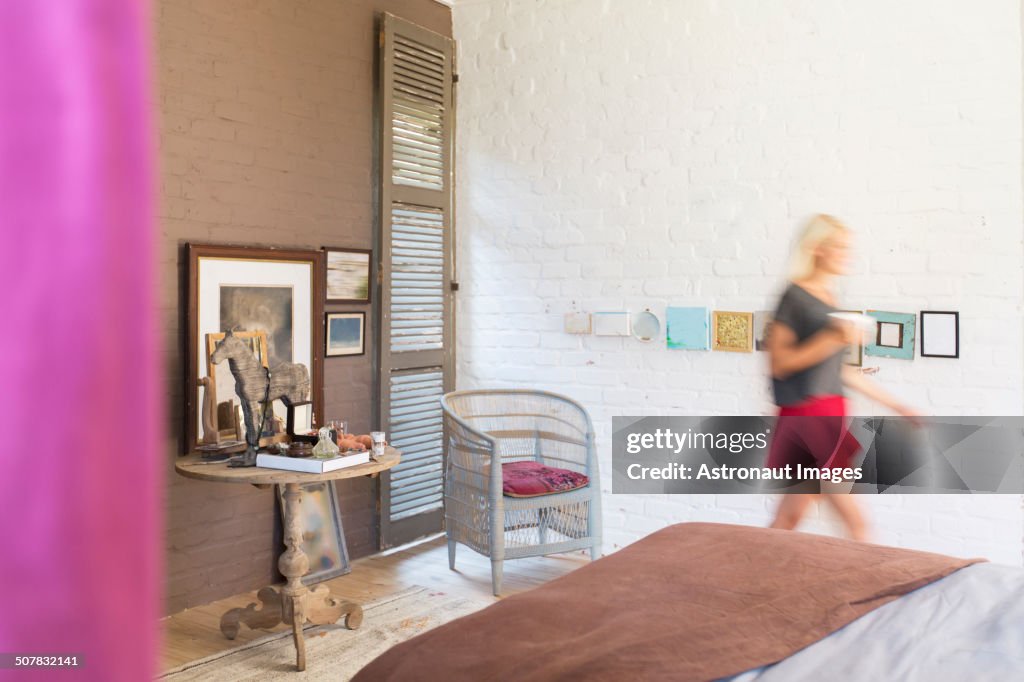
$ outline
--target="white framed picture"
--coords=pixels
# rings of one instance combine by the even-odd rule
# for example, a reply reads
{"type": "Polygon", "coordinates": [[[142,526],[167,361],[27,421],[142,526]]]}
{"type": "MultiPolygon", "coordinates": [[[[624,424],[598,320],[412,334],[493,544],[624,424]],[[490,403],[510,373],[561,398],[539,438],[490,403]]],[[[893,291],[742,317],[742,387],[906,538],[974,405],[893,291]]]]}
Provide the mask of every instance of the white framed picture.
{"type": "Polygon", "coordinates": [[[593,333],[597,336],[630,336],[630,312],[597,312],[592,315],[593,333]]]}

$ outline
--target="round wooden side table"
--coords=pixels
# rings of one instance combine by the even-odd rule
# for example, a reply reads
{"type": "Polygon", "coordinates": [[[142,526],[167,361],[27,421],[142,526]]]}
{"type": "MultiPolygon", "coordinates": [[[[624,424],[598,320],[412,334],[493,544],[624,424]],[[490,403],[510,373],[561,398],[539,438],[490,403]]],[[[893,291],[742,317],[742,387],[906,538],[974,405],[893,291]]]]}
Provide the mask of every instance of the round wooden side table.
{"type": "Polygon", "coordinates": [[[256,594],[262,606],[252,603],[245,608],[233,608],[222,615],[220,627],[227,639],[235,639],[242,622],[251,628],[269,628],[283,622],[292,625],[298,671],[305,671],[305,650],[303,627],[307,621],[319,625],[333,623],[345,614],[345,626],[350,629],[358,629],[363,619],[362,607],[357,604],[332,597],[327,585],[318,585],[311,589],[306,587],[301,579],[309,570],[309,559],[302,550],[303,527],[300,512],[303,484],[365,476],[375,476],[399,463],[402,454],[397,450],[388,446],[383,456],[378,460],[321,474],[314,474],[256,467],[230,469],[225,462],[213,463],[205,462],[200,454],[178,458],[175,468],[180,475],[200,480],[224,483],[244,483],[263,488],[278,485],[284,485],[282,516],[286,549],[279,557],[278,568],[287,581],[281,588],[264,587],[256,594]]]}

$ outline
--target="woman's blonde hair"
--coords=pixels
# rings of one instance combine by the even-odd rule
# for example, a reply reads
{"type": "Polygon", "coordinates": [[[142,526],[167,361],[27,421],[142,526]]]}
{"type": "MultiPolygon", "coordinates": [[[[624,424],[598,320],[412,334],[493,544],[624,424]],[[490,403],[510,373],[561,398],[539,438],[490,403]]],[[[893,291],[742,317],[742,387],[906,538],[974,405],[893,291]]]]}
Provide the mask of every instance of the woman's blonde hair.
{"type": "Polygon", "coordinates": [[[824,241],[841,231],[847,231],[848,227],[837,218],[826,214],[817,214],[810,219],[800,233],[792,251],[789,267],[789,279],[793,281],[803,279],[809,276],[813,273],[816,264],[815,251],[824,241]]]}

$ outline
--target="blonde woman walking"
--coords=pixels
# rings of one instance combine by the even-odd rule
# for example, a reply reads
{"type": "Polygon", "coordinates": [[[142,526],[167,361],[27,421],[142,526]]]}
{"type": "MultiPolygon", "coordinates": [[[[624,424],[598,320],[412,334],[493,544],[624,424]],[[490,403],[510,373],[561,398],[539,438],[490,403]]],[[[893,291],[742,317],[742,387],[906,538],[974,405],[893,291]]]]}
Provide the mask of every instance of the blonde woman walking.
{"type": "MultiPolygon", "coordinates": [[[[849,344],[860,343],[863,332],[854,323],[837,319],[829,315],[839,311],[835,286],[837,278],[848,273],[852,238],[850,230],[835,217],[820,214],[813,217],[802,230],[792,255],[788,284],[780,297],[767,343],[773,391],[779,414],[767,461],[769,467],[796,466],[826,468],[846,468],[859,446],[846,429],[847,410],[844,387],[857,391],[904,416],[917,416],[917,412],[885,391],[855,368],[843,364],[843,356],[849,344]]],[[[870,534],[855,496],[844,494],[787,494],[782,497],[771,527],[790,530],[796,528],[812,504],[821,497],[836,510],[850,537],[857,540],[866,540],[870,534]]]]}

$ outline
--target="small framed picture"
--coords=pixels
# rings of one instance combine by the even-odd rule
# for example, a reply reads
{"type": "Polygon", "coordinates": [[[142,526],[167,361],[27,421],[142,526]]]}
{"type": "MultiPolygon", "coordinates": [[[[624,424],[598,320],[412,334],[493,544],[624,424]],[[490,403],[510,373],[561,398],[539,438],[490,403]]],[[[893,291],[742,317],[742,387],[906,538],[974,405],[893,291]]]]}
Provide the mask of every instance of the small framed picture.
{"type": "Polygon", "coordinates": [[[372,251],[361,249],[347,249],[324,247],[326,255],[326,302],[331,303],[369,303],[371,299],[371,291],[372,251]]]}
{"type": "MultiPolygon", "coordinates": [[[[863,343],[856,343],[848,346],[844,354],[843,362],[847,365],[858,367],[863,367],[864,348],[863,343]]],[[[850,313],[859,315],[863,315],[863,311],[859,310],[841,310],[840,313],[850,313]]]]}
{"type": "Polygon", "coordinates": [[[365,312],[347,312],[345,313],[326,313],[325,356],[330,357],[360,355],[365,354],[365,312]]]}
{"type": "Polygon", "coordinates": [[[920,311],[921,357],[959,358],[959,313],[955,311],[920,311]]]}
{"type": "Polygon", "coordinates": [[[712,312],[712,349],[716,351],[743,352],[751,352],[753,345],[753,314],[748,312],[720,311],[716,310],[712,312]]]}

